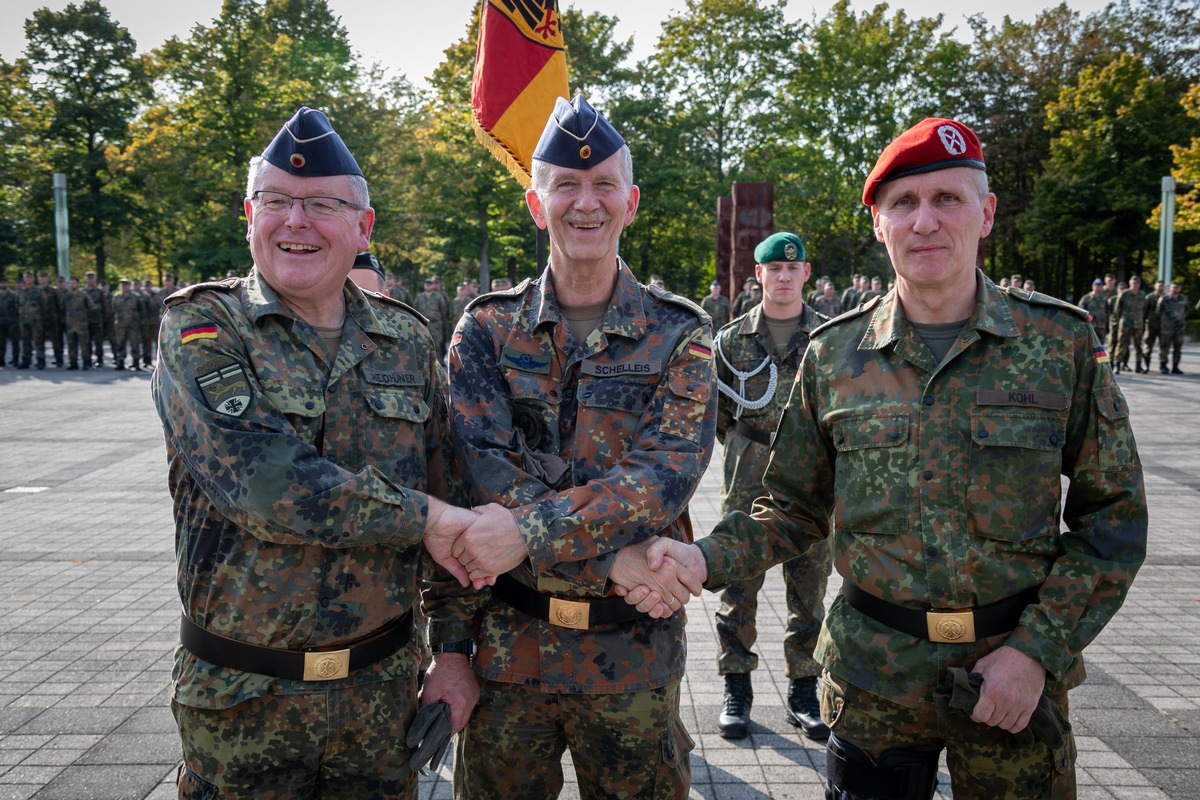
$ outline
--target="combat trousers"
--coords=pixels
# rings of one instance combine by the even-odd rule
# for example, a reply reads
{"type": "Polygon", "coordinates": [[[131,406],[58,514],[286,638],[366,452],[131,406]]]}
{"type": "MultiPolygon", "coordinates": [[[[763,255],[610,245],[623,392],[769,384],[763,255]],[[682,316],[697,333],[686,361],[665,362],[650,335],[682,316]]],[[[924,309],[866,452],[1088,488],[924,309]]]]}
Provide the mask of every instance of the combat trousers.
{"type": "Polygon", "coordinates": [[[139,364],[139,342],[136,327],[132,325],[115,324],[111,342],[113,352],[114,366],[124,367],[127,352],[132,355],[132,366],[136,368],[139,364]]]}
{"type": "Polygon", "coordinates": [[[102,366],[103,362],[103,348],[104,338],[102,321],[97,320],[89,322],[89,336],[94,355],[88,354],[96,366],[102,366]]]}
{"type": "Polygon", "coordinates": [[[1121,324],[1119,332],[1118,347],[1115,356],[1117,362],[1123,365],[1127,364],[1129,357],[1130,345],[1132,341],[1137,358],[1135,365],[1140,366],[1144,357],[1142,345],[1142,328],[1129,325],[1121,324]]]}
{"type": "Polygon", "coordinates": [[[582,800],[626,798],[630,800],[686,800],[690,786],[690,753],[694,746],[679,717],[679,681],[654,690],[617,694],[544,693],[535,687],[486,680],[475,713],[457,739],[453,782],[454,800],[550,800],[558,796],[564,784],[560,758],[569,746],[582,800]]]}
{"type": "Polygon", "coordinates": [[[1152,352],[1156,341],[1158,341],[1160,336],[1160,325],[1147,325],[1145,329],[1145,334],[1144,338],[1145,342],[1144,353],[1147,368],[1151,364],[1152,356],[1152,352]]]}
{"type": "Polygon", "coordinates": [[[0,322],[0,366],[10,363],[15,366],[20,358],[20,344],[19,323],[11,321],[0,322]],[[11,349],[11,358],[8,356],[11,349]]]}
{"type": "MultiPolygon", "coordinates": [[[[826,672],[820,683],[821,716],[836,738],[859,747],[873,762],[891,749],[935,754],[945,749],[954,800],[1070,800],[1076,796],[1075,764],[1076,750],[1072,733],[1066,733],[1062,746],[1054,751],[1036,740],[1028,729],[1015,735],[994,727],[972,722],[965,713],[940,717],[932,702],[921,708],[908,708],[854,686],[826,672]]],[[[1067,719],[1067,693],[1052,696],[1067,719]]]]}
{"type": "MultiPolygon", "coordinates": [[[[785,676],[790,679],[819,676],[822,670],[813,655],[825,614],[824,598],[831,567],[828,540],[816,543],[805,555],[782,564],[788,616],[783,642],[785,661],[785,676]]],[[[720,603],[715,622],[718,646],[717,662],[719,675],[750,673],[758,667],[758,655],[752,651],[757,638],[756,620],[759,594],[766,574],[745,580],[729,582],[720,594],[720,603]]]]}
{"type": "Polygon", "coordinates": [[[150,366],[154,355],[154,347],[156,343],[157,331],[156,326],[152,325],[144,325],[140,333],[141,347],[141,357],[143,365],[150,366]]]}
{"type": "Polygon", "coordinates": [[[45,329],[51,344],[51,348],[53,352],[56,366],[63,366],[64,348],[64,329],[59,323],[50,323],[45,329]]]}
{"type": "Polygon", "coordinates": [[[20,322],[21,354],[20,363],[27,366],[35,362],[41,366],[45,366],[45,339],[42,322],[38,320],[31,322],[20,322]]]}
{"type": "Polygon", "coordinates": [[[68,358],[70,366],[77,366],[80,354],[82,357],[84,370],[90,368],[90,343],[89,332],[86,326],[75,330],[69,330],[67,334],[68,346],[68,358]]]}
{"type": "Polygon", "coordinates": [[[230,798],[289,800],[293,798],[339,800],[416,799],[419,779],[409,765],[411,753],[404,744],[406,729],[417,713],[415,676],[352,686],[335,685],[314,694],[274,695],[251,699],[227,709],[200,709],[171,702],[183,743],[183,764],[179,776],[179,800],[230,798]]]}
{"type": "Polygon", "coordinates": [[[1160,367],[1178,368],[1180,361],[1184,335],[1184,328],[1163,330],[1160,346],[1160,367]],[[1167,363],[1170,356],[1172,363],[1167,363]]]}

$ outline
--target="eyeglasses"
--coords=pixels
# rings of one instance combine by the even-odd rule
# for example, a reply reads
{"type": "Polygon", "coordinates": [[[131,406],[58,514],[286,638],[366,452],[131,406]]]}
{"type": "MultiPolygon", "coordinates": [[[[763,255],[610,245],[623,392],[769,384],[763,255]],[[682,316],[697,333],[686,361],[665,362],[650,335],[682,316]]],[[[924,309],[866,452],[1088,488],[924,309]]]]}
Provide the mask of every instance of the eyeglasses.
{"type": "Polygon", "coordinates": [[[348,207],[361,212],[364,207],[342,199],[323,196],[297,197],[274,191],[259,190],[252,193],[251,198],[263,212],[274,214],[288,214],[296,201],[300,201],[305,214],[312,218],[323,218],[335,216],[341,212],[343,208],[348,207]]]}

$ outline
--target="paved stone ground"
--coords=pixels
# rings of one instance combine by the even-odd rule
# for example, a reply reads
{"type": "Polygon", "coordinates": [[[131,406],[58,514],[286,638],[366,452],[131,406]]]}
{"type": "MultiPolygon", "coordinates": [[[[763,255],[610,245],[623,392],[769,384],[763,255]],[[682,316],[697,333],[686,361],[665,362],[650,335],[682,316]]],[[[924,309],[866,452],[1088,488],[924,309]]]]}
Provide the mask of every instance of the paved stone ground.
{"type": "MultiPolygon", "coordinates": [[[[171,513],[160,427],[149,399],[148,373],[114,372],[19,371],[0,370],[0,711],[0,800],[134,800],[172,797],[180,747],[168,707],[168,679],[178,620],[171,513]]],[[[1090,680],[1072,694],[1072,712],[1080,750],[1079,775],[1081,798],[1200,798],[1200,524],[1200,345],[1188,344],[1182,364],[1188,376],[1122,376],[1146,473],[1151,509],[1150,554],[1123,610],[1088,651],[1090,680]]],[[[800,737],[783,719],[783,585],[776,569],[764,589],[752,735],[741,742],[727,742],[714,733],[723,687],[716,673],[713,625],[715,595],[707,594],[689,607],[690,660],[683,698],[685,720],[694,737],[693,799],[822,798],[823,750],[800,737]]],[[[717,519],[719,473],[711,468],[692,507],[698,532],[707,531],[717,519]]],[[[450,798],[446,766],[422,784],[422,797],[450,798]]],[[[578,798],[578,786],[570,781],[562,796],[578,798]]],[[[948,778],[943,769],[940,792],[949,797],[948,778]]]]}

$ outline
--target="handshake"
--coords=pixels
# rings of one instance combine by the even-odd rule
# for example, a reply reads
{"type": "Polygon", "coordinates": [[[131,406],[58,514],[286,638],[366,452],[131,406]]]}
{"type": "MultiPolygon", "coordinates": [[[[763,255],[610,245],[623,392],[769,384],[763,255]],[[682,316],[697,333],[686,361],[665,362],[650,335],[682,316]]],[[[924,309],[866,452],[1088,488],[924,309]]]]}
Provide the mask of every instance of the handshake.
{"type": "MultiPolygon", "coordinates": [[[[423,542],[434,560],[448,571],[464,586],[471,585],[478,589],[485,585],[493,585],[497,576],[513,569],[528,557],[527,547],[509,510],[497,504],[489,504],[473,509],[458,508],[431,497],[423,542]]],[[[609,574],[617,593],[640,611],[654,618],[668,617],[701,591],[708,570],[701,551],[694,545],[652,535],[645,541],[618,549],[609,574]]]]}

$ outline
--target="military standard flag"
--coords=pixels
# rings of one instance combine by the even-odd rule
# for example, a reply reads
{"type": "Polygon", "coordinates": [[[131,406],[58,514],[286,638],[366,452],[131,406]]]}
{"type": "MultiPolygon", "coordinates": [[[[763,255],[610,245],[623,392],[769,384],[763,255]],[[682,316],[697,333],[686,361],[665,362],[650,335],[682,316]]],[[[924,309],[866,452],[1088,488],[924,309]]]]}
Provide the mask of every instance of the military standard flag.
{"type": "Polygon", "coordinates": [[[532,154],[558,97],[568,98],[568,88],[564,38],[562,33],[557,0],[484,0],[472,89],[472,110],[477,137],[512,173],[524,187],[528,187],[532,154]]]}

